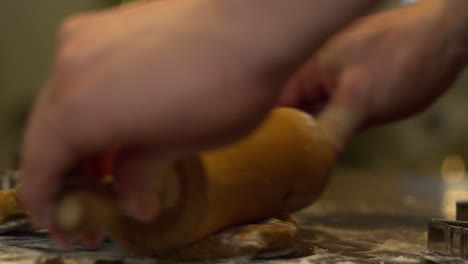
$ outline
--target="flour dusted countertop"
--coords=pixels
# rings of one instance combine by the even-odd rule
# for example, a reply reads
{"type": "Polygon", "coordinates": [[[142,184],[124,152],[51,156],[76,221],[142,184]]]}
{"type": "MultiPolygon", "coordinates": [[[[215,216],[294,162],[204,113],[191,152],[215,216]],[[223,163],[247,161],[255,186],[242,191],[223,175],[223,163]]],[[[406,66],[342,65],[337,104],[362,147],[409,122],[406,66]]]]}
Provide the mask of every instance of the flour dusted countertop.
{"type": "MultiPolygon", "coordinates": [[[[419,175],[415,173],[400,174],[402,173],[337,172],[327,190],[318,202],[295,215],[301,229],[303,242],[292,256],[280,258],[252,260],[245,258],[219,261],[215,263],[295,263],[299,264],[318,263],[354,264],[367,263],[383,264],[387,263],[402,264],[425,263],[455,264],[468,262],[458,258],[443,256],[426,250],[426,221],[432,218],[454,219],[455,210],[455,200],[468,200],[468,182],[463,180],[456,182],[442,178],[436,175],[419,175]]],[[[108,240],[97,249],[88,249],[79,245],[68,249],[58,247],[44,235],[23,233],[0,235],[0,264],[7,263],[65,264],[82,263],[90,264],[163,263],[156,260],[136,257],[114,243],[108,240]]]]}

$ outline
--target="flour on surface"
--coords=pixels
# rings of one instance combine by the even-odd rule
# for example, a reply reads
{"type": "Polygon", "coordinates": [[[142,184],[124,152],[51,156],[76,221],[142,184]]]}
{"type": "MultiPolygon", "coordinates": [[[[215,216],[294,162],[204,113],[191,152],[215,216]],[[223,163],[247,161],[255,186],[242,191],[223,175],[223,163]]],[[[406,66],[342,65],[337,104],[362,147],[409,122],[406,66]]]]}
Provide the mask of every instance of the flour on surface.
{"type": "Polygon", "coordinates": [[[419,260],[417,259],[412,258],[403,256],[397,256],[399,257],[395,257],[387,259],[387,260],[391,262],[405,263],[419,263],[419,260]]]}

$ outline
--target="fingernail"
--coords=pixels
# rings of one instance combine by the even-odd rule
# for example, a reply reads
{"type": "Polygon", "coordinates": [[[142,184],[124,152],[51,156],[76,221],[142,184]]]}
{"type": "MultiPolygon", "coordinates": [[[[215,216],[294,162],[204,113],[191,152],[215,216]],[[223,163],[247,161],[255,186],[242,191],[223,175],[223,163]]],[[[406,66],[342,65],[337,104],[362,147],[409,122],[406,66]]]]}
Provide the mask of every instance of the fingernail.
{"type": "Polygon", "coordinates": [[[159,207],[158,203],[156,199],[148,199],[142,196],[141,199],[128,199],[121,202],[122,207],[128,216],[132,217],[140,221],[144,222],[148,222],[152,220],[156,217],[159,207]]]}

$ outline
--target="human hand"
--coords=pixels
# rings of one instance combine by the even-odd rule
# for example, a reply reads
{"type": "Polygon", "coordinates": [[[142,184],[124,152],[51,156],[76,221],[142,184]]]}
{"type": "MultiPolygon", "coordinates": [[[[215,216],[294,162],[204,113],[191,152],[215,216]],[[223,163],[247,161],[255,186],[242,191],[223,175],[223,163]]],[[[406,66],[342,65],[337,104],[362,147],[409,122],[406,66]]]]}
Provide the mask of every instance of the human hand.
{"type": "MultiPolygon", "coordinates": [[[[442,93],[450,86],[467,63],[468,46],[465,41],[467,29],[466,25],[467,15],[452,9],[453,1],[426,0],[416,4],[362,18],[343,30],[328,41],[319,53],[306,63],[285,88],[278,105],[298,107],[315,114],[320,113],[319,122],[327,131],[339,151],[343,150],[347,140],[360,128],[402,119],[425,109],[442,93]]],[[[458,2],[466,6],[468,2],[458,2]]],[[[467,8],[457,7],[463,11],[467,8]]]]}
{"type": "MultiPolygon", "coordinates": [[[[175,156],[227,142],[245,133],[261,120],[273,101],[274,93],[262,88],[252,76],[245,73],[249,70],[249,59],[234,53],[224,51],[228,40],[214,24],[194,16],[196,10],[185,3],[182,7],[179,0],[134,6],[100,13],[82,14],[67,21],[58,36],[56,62],[45,88],[36,106],[26,135],[22,169],[24,178],[19,192],[21,201],[31,214],[34,220],[42,226],[50,226],[55,196],[60,186],[64,172],[81,161],[117,145],[121,146],[116,164],[121,165],[114,170],[116,197],[127,214],[141,221],[146,221],[154,217],[159,210],[157,198],[150,199],[143,193],[152,192],[155,175],[168,156],[175,156]],[[189,27],[186,21],[192,21],[189,27]]],[[[54,227],[51,233],[67,245],[73,238],[54,227]]],[[[98,240],[100,229],[85,235],[82,239],[93,244],[98,240]]]]}
{"type": "MultiPolygon", "coordinates": [[[[118,145],[119,153],[114,171],[116,200],[128,215],[142,221],[151,220],[159,211],[157,197],[148,198],[145,194],[152,191],[156,175],[162,164],[170,162],[173,158],[226,144],[243,137],[258,125],[276,101],[280,88],[290,73],[304,58],[305,46],[316,45],[369,4],[371,0],[351,1],[347,5],[338,0],[308,1],[270,1],[268,8],[256,1],[173,0],[169,1],[150,1],[118,9],[79,15],[68,20],[58,34],[55,64],[34,109],[25,135],[22,159],[22,183],[19,193],[20,200],[38,225],[50,227],[57,193],[61,187],[61,179],[68,169],[118,145]],[[323,10],[336,11],[338,18],[328,16],[323,10]]],[[[52,233],[64,243],[71,237],[54,227],[52,233]]],[[[82,238],[92,244],[98,240],[98,230],[82,238]]]]}

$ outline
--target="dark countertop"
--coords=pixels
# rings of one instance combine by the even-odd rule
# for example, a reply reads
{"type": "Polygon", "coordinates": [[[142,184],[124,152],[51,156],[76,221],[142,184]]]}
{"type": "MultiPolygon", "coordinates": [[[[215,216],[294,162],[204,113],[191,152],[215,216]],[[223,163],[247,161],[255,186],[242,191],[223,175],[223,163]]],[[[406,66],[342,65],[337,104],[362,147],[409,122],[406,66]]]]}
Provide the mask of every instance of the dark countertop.
{"type": "MultiPolygon", "coordinates": [[[[426,250],[427,221],[433,218],[455,219],[455,200],[468,200],[468,185],[466,180],[445,178],[415,173],[392,173],[348,172],[336,172],[329,185],[319,201],[295,215],[302,232],[303,242],[295,257],[266,260],[255,260],[241,259],[221,261],[217,263],[296,263],[300,264],[315,263],[335,263],[342,264],[375,263],[379,264],[388,263],[410,264],[415,263],[465,263],[462,259],[443,256],[426,250]]],[[[156,260],[136,258],[110,241],[106,241],[98,250],[90,250],[78,246],[71,249],[59,249],[47,237],[27,234],[16,234],[0,236],[0,263],[37,263],[156,263],[156,260]],[[62,262],[53,262],[58,254],[62,257],[62,262]]]]}

